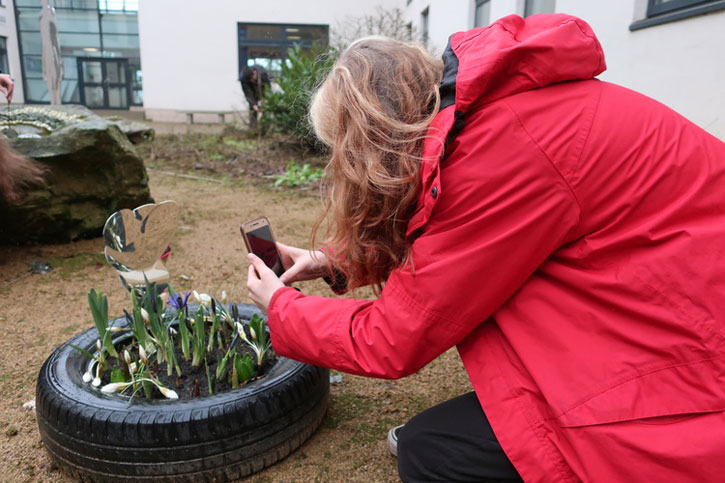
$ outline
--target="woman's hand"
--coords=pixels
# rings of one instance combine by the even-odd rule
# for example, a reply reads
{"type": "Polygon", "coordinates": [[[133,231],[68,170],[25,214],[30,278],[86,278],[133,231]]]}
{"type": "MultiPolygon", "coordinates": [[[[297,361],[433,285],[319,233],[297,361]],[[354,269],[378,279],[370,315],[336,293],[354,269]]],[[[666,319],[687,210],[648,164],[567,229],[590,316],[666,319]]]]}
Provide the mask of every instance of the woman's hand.
{"type": "Polygon", "coordinates": [[[14,88],[14,83],[12,79],[9,75],[5,74],[0,74],[0,90],[5,96],[9,104],[12,100],[14,88]]]}
{"type": "Polygon", "coordinates": [[[311,280],[325,276],[328,270],[327,265],[327,259],[325,255],[322,251],[312,251],[288,246],[281,243],[277,242],[277,247],[281,257],[282,263],[286,270],[280,277],[281,283],[288,284],[297,281],[311,280]]]}
{"type": "Polygon", "coordinates": [[[249,254],[248,259],[251,264],[249,267],[247,285],[251,299],[262,312],[266,314],[271,299],[275,291],[285,286],[276,275],[260,258],[253,254],[249,254]]]}

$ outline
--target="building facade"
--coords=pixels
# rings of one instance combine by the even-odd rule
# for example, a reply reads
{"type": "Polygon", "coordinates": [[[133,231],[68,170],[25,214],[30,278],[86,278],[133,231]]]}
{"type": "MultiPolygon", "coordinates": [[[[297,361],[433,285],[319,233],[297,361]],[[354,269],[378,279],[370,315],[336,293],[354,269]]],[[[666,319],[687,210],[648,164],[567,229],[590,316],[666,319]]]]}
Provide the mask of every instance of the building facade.
{"type": "MultiPolygon", "coordinates": [[[[288,48],[297,43],[306,49],[315,44],[328,44],[330,30],[344,20],[372,13],[379,6],[394,8],[402,5],[400,0],[359,0],[355,2],[341,2],[337,0],[316,0],[312,2],[300,2],[296,0],[275,0],[267,2],[243,2],[223,0],[190,1],[180,2],[173,0],[141,0],[139,7],[139,28],[144,78],[144,108],[147,118],[159,121],[184,122],[187,112],[195,112],[195,118],[204,119],[204,112],[245,112],[248,108],[238,79],[241,68],[246,65],[259,64],[273,71],[283,62],[288,48]],[[178,7],[181,2],[185,8],[178,7]]],[[[214,122],[217,116],[208,113],[208,120],[214,122]]]]}
{"type": "MultiPolygon", "coordinates": [[[[620,0],[613,2],[570,0],[359,0],[355,2],[276,0],[255,3],[221,0],[49,0],[55,7],[63,63],[62,102],[83,104],[92,108],[143,109],[148,120],[185,122],[188,113],[234,113],[248,110],[238,79],[242,66],[259,63],[271,71],[279,70],[288,48],[298,43],[303,49],[328,43],[331,31],[344,22],[375,13],[377,8],[401,8],[410,26],[426,41],[430,50],[441,53],[451,33],[489,24],[502,16],[560,12],[579,16],[592,25],[604,48],[608,69],[600,78],[634,89],[665,103],[720,138],[725,140],[725,91],[721,86],[725,73],[725,60],[720,49],[725,43],[725,0],[620,0]]],[[[0,69],[16,78],[15,103],[47,103],[50,99],[42,75],[39,18],[41,0],[0,0],[0,69]]],[[[209,121],[216,122],[219,116],[208,114],[209,121]]]]}
{"type": "MultiPolygon", "coordinates": [[[[138,28],[138,0],[55,0],[48,2],[55,7],[56,21],[63,64],[63,79],[61,85],[61,98],[63,103],[83,104],[91,108],[126,109],[143,104],[143,90],[138,28]]],[[[41,38],[39,23],[41,4],[40,0],[14,0],[14,16],[18,42],[18,54],[21,60],[22,83],[16,77],[16,84],[21,84],[25,103],[48,103],[49,99],[47,86],[43,78],[41,38]]]]}
{"type": "Polygon", "coordinates": [[[441,53],[451,33],[489,24],[497,19],[510,14],[525,16],[537,13],[568,13],[582,18],[592,26],[603,47],[608,67],[600,78],[638,91],[662,102],[721,139],[725,140],[725,91],[722,86],[725,78],[725,57],[721,51],[725,41],[725,3],[721,0],[627,0],[610,1],[552,0],[405,0],[405,14],[411,25],[421,30],[428,39],[429,48],[441,53]]]}

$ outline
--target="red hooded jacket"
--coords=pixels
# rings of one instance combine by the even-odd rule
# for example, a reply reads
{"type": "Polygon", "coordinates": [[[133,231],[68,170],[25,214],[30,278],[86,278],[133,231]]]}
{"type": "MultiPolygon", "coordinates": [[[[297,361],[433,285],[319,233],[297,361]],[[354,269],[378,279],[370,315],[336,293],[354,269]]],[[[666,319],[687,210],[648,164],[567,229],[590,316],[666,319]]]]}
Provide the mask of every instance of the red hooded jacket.
{"type": "Polygon", "coordinates": [[[525,481],[724,481],[725,469],[725,144],[664,106],[631,90],[593,79],[606,68],[602,49],[587,23],[567,15],[538,15],[526,19],[509,15],[490,26],[452,35],[443,84],[444,106],[431,126],[424,150],[421,196],[408,230],[413,242],[414,274],[408,265],[392,272],[379,299],[372,301],[310,297],[286,287],[275,292],[268,309],[273,348],[284,356],[361,375],[398,378],[414,372],[456,344],[480,402],[505,452],[525,481]]]}

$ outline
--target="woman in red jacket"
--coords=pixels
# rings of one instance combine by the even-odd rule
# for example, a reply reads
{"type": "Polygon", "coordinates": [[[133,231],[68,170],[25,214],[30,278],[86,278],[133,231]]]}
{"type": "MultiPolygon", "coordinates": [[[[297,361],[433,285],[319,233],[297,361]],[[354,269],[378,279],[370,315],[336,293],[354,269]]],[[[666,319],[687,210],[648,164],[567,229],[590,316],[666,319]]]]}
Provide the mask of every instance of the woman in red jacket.
{"type": "Polygon", "coordinates": [[[657,102],[629,90],[593,78],[606,68],[601,47],[587,23],[564,14],[527,17],[507,16],[488,27],[452,35],[442,68],[419,48],[376,37],[357,42],[343,53],[315,98],[311,114],[318,137],[331,147],[329,208],[332,224],[324,254],[281,246],[287,272],[278,278],[252,255],[248,283],[252,300],[268,312],[273,346],[280,355],[356,374],[394,379],[413,373],[456,344],[476,391],[415,416],[400,432],[398,466],[405,481],[516,479],[531,481],[722,481],[725,464],[725,144],[657,102]],[[284,284],[330,273],[350,288],[370,284],[382,289],[377,301],[308,297],[284,284]]]}

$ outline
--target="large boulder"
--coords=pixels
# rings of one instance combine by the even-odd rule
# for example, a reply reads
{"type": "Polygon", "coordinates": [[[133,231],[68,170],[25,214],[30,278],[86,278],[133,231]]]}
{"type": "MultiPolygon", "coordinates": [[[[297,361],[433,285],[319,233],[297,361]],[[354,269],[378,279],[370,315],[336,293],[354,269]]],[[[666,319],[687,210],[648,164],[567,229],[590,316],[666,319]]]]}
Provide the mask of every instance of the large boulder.
{"type": "Polygon", "coordinates": [[[98,116],[83,107],[61,107],[65,114],[58,114],[57,108],[47,109],[27,109],[19,114],[20,122],[7,121],[13,113],[0,123],[11,147],[18,152],[47,166],[46,187],[30,187],[20,203],[12,205],[0,200],[0,243],[45,242],[65,242],[80,238],[100,236],[105,222],[109,215],[118,210],[153,202],[148,185],[148,177],[142,160],[127,137],[115,122],[98,116]]]}

